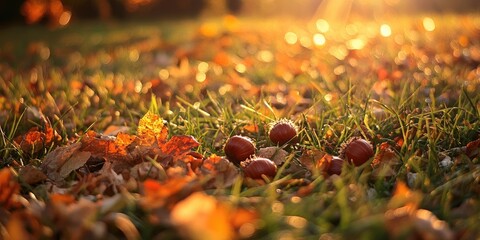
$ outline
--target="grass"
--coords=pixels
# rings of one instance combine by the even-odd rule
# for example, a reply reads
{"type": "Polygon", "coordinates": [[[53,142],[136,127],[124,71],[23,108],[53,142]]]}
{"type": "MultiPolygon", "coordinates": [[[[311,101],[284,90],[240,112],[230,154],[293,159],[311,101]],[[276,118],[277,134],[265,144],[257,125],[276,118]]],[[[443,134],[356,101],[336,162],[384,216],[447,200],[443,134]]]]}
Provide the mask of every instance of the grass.
{"type": "MultiPolygon", "coordinates": [[[[268,136],[268,124],[277,119],[290,118],[300,127],[299,144],[287,149],[289,162],[280,168],[276,177],[260,185],[251,185],[243,178],[227,189],[204,190],[210,195],[239,207],[254,209],[260,217],[253,227],[255,231],[239,230],[239,237],[262,239],[351,239],[375,239],[438,236],[448,239],[448,235],[438,229],[407,223],[401,219],[389,219],[386,212],[397,208],[394,191],[397,181],[407,182],[411,192],[403,201],[431,211],[436,217],[446,222],[456,237],[470,239],[478,238],[479,154],[471,158],[456,151],[480,137],[479,52],[480,16],[434,16],[436,28],[432,33],[423,30],[421,17],[412,16],[386,20],[394,34],[383,38],[376,31],[381,24],[364,20],[348,25],[347,30],[332,23],[324,45],[315,45],[311,38],[317,32],[313,24],[297,20],[278,20],[238,19],[234,23],[221,19],[203,23],[189,20],[170,22],[138,22],[122,24],[74,23],[65,29],[47,30],[40,26],[1,29],[0,46],[0,158],[2,167],[12,166],[16,170],[25,165],[38,165],[53,148],[45,148],[33,154],[21,151],[13,139],[34,126],[43,126],[41,115],[45,116],[62,138],[60,146],[76,141],[88,130],[103,132],[110,126],[126,126],[134,134],[138,121],[154,102],[159,114],[167,121],[170,135],[192,135],[201,143],[196,151],[205,156],[224,155],[222,147],[229,136],[243,134],[255,140],[257,148],[272,146],[268,136]],[[370,164],[355,167],[345,164],[341,175],[328,177],[305,169],[299,161],[306,150],[316,149],[338,156],[340,148],[352,135],[370,139],[378,153],[382,142],[394,146],[402,139],[395,151],[401,163],[394,167],[394,175],[383,178],[374,178],[370,164]],[[397,233],[389,226],[392,222],[409,227],[405,234],[397,233]],[[293,44],[285,43],[285,32],[293,32],[299,40],[293,44]],[[446,156],[451,157],[453,164],[444,168],[438,164],[446,156]],[[301,196],[302,181],[309,183],[310,193],[301,196]],[[258,131],[247,130],[254,125],[258,125],[258,131]]],[[[178,237],[181,231],[168,224],[152,222],[138,205],[127,201],[116,211],[125,213],[139,230],[143,239],[157,236],[178,237]]],[[[22,188],[22,193],[41,196],[42,187],[22,188]]],[[[2,233],[7,227],[7,219],[1,219],[2,233]]],[[[135,193],[128,193],[126,199],[135,198],[135,193]]],[[[53,229],[60,236],[63,230],[53,229]]]]}

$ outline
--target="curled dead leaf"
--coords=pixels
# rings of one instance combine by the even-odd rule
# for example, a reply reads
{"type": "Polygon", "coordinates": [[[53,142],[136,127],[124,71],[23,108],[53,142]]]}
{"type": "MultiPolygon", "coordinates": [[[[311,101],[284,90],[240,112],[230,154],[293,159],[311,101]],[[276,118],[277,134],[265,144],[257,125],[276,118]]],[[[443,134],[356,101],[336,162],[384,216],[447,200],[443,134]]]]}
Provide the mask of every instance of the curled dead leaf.
{"type": "Polygon", "coordinates": [[[372,175],[377,178],[382,178],[395,176],[397,172],[397,168],[403,163],[400,160],[398,155],[388,143],[385,142],[380,145],[378,153],[375,155],[374,159],[371,164],[372,168],[373,168],[372,175]]]}
{"type": "Polygon", "coordinates": [[[204,160],[201,166],[196,170],[197,174],[206,177],[212,177],[204,186],[207,188],[213,187],[216,188],[223,188],[231,186],[235,181],[239,175],[239,171],[231,162],[224,158],[216,155],[212,155],[204,160]]]}

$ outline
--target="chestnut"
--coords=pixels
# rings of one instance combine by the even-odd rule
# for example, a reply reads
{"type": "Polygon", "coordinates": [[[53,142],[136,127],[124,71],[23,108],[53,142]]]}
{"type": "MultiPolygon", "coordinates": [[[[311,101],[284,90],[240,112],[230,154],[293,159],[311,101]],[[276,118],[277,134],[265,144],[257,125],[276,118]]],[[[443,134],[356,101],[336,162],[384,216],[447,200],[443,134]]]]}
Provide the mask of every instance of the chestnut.
{"type": "Polygon", "coordinates": [[[255,154],[255,146],[253,142],[250,138],[244,136],[236,135],[228,139],[224,147],[224,151],[226,156],[228,160],[236,164],[241,164],[239,163],[243,161],[255,154]]]}
{"type": "Polygon", "coordinates": [[[356,165],[354,166],[359,166],[367,162],[370,158],[374,156],[373,146],[370,142],[361,138],[355,137],[351,139],[345,144],[343,146],[342,144],[341,155],[344,159],[350,163],[356,165]]]}
{"type": "Polygon", "coordinates": [[[280,145],[284,145],[284,144],[289,142],[294,143],[297,139],[298,127],[290,120],[285,119],[281,119],[281,120],[275,122],[270,125],[269,136],[270,140],[275,144],[280,145]]]}
{"type": "Polygon", "coordinates": [[[327,170],[327,173],[330,175],[335,175],[333,174],[339,175],[341,174],[344,160],[341,158],[337,156],[332,156],[332,158],[330,162],[329,166],[327,170]]]}
{"type": "Polygon", "coordinates": [[[267,177],[272,178],[276,175],[277,167],[274,162],[269,159],[260,157],[256,157],[242,162],[241,165],[244,173],[246,177],[249,177],[253,179],[262,179],[262,175],[265,175],[267,177]]]}

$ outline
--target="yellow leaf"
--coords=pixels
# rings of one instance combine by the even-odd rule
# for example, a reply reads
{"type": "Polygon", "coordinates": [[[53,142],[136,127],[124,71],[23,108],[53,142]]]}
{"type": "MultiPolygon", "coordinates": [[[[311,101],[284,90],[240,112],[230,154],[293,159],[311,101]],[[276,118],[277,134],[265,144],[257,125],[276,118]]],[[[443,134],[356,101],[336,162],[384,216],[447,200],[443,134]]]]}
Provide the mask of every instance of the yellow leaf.
{"type": "Polygon", "coordinates": [[[142,138],[145,141],[151,143],[156,139],[158,143],[162,143],[166,142],[168,131],[164,123],[164,121],[159,115],[149,111],[140,119],[138,126],[137,133],[138,137],[142,138]]]}

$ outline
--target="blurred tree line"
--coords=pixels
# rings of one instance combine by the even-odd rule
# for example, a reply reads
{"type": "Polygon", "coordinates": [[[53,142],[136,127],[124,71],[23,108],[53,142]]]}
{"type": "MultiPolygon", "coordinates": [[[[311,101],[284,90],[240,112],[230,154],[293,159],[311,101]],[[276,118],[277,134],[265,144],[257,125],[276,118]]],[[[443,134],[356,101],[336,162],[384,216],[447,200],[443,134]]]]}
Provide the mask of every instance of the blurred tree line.
{"type": "MultiPolygon", "coordinates": [[[[298,17],[309,17],[313,15],[320,3],[340,0],[304,0],[300,1],[282,0],[0,0],[0,23],[24,22],[29,23],[45,23],[53,25],[68,22],[72,16],[76,19],[103,19],[101,20],[132,18],[193,17],[203,15],[212,15],[229,13],[233,14],[266,15],[285,14],[298,17]]],[[[388,0],[377,1],[365,0],[353,0],[352,8],[366,13],[379,6],[391,13],[433,12],[480,12],[480,0],[388,0]]]]}

